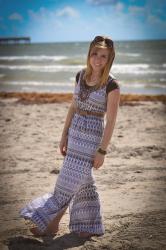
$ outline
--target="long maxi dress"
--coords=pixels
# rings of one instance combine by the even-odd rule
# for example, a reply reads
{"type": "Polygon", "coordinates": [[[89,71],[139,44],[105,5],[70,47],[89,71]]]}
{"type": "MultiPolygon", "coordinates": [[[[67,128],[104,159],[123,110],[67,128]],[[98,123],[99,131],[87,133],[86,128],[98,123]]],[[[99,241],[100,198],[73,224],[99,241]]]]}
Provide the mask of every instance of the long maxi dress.
{"type": "MultiPolygon", "coordinates": [[[[100,145],[104,127],[104,118],[90,115],[82,115],[75,113],[72,119],[68,134],[68,143],[66,156],[64,158],[63,164],[57,179],[53,193],[46,194],[32,201],[20,210],[20,216],[35,223],[41,232],[45,231],[49,223],[61,212],[69,206],[69,213],[70,217],[69,228],[70,232],[87,232],[100,235],[104,234],[104,227],[102,221],[100,202],[99,196],[95,185],[95,181],[93,175],[93,161],[95,152],[100,145]]],[[[104,113],[106,112],[107,99],[106,90],[106,85],[95,90],[96,89],[91,88],[87,91],[83,83],[82,78],[83,71],[81,71],[79,80],[74,91],[74,95],[77,107],[82,110],[104,113]],[[79,94],[81,90],[82,96],[79,94]],[[85,97],[85,92],[87,92],[85,97]]]]}

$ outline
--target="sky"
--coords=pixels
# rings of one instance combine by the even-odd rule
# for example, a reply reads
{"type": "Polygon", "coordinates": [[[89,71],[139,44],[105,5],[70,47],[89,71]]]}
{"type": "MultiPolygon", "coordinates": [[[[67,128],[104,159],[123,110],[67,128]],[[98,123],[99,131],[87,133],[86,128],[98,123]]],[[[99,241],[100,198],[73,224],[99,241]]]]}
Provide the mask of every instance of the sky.
{"type": "Polygon", "coordinates": [[[30,36],[32,42],[58,42],[81,41],[89,41],[97,35],[104,35],[112,37],[113,40],[135,40],[158,39],[166,39],[166,17],[165,13],[166,9],[166,0],[85,0],[34,0],[0,0],[0,37],[21,36],[30,36]]]}

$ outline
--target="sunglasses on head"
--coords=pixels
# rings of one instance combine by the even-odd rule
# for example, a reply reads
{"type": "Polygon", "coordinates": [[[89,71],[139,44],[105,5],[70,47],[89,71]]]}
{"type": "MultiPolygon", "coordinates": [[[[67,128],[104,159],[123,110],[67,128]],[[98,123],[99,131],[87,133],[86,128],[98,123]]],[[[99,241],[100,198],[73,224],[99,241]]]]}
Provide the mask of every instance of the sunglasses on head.
{"type": "Polygon", "coordinates": [[[106,37],[100,36],[96,36],[92,42],[93,43],[99,43],[104,41],[107,46],[109,47],[113,47],[113,41],[110,39],[106,37]]]}

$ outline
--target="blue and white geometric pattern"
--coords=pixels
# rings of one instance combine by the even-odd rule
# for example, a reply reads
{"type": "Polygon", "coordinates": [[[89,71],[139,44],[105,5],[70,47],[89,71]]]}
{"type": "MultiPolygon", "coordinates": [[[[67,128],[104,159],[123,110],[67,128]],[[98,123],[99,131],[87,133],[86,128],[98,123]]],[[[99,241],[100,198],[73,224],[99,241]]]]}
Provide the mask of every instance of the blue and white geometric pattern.
{"type": "MultiPolygon", "coordinates": [[[[101,142],[104,126],[104,118],[90,115],[85,116],[75,113],[70,126],[68,134],[68,142],[67,153],[64,159],[63,164],[57,179],[53,193],[47,194],[32,201],[21,210],[20,213],[21,217],[28,219],[34,222],[43,233],[48,225],[57,214],[64,209],[69,206],[70,221],[69,228],[71,232],[87,232],[102,235],[104,232],[104,227],[102,221],[100,202],[99,196],[97,192],[93,175],[93,162],[95,153],[101,142]]],[[[74,95],[78,109],[104,113],[106,110],[107,97],[106,92],[106,86],[100,88],[94,91],[92,91],[87,99],[83,101],[79,98],[79,94],[81,81],[79,81],[74,90],[74,95]]]]}

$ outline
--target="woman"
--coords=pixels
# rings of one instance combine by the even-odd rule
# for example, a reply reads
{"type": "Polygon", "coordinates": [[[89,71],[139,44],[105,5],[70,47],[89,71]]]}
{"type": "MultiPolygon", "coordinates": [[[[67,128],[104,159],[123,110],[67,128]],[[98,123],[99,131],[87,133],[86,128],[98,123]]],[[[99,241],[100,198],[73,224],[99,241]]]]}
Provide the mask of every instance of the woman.
{"type": "Polygon", "coordinates": [[[33,226],[30,230],[35,236],[39,236],[57,233],[60,220],[69,206],[70,221],[69,226],[70,231],[76,233],[81,237],[89,237],[93,235],[100,235],[104,234],[104,229],[101,212],[99,196],[97,192],[93,175],[93,168],[98,169],[103,165],[108,145],[112,136],[118,109],[120,97],[120,90],[117,81],[110,76],[109,73],[114,60],[115,54],[113,41],[109,37],[96,36],[90,45],[87,60],[87,67],[76,74],[76,81],[73,98],[67,116],[59,146],[61,153],[64,157],[63,165],[57,179],[53,194],[47,194],[34,200],[21,210],[20,215],[25,219],[32,222],[33,226]],[[106,123],[104,126],[104,116],[106,113],[106,123]]]}

